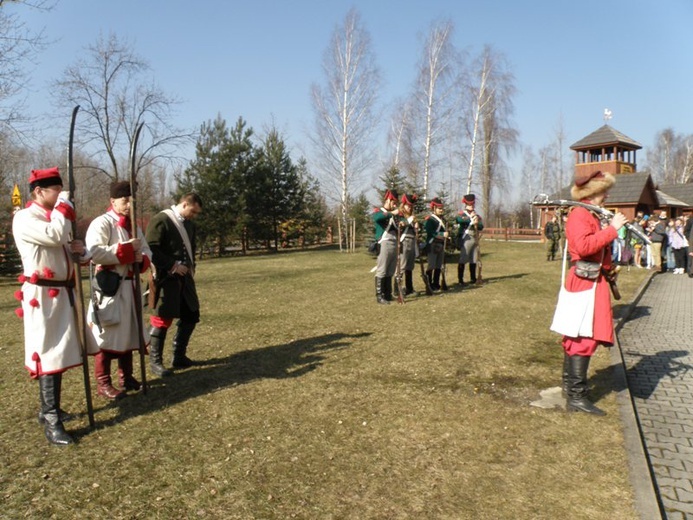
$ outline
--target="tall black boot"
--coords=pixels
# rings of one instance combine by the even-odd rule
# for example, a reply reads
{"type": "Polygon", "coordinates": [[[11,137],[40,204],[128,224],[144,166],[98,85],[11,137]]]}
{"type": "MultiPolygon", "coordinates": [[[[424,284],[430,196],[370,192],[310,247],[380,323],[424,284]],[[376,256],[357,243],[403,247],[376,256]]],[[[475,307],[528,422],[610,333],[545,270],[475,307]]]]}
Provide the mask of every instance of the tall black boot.
{"type": "Polygon", "coordinates": [[[173,341],[173,357],[172,366],[175,368],[188,368],[196,364],[194,361],[187,357],[186,353],[190,338],[195,328],[195,323],[184,322],[179,320],[177,327],[177,331],[173,341]]]}
{"type": "Polygon", "coordinates": [[[432,288],[435,290],[441,290],[440,281],[441,270],[439,269],[434,269],[433,273],[433,277],[432,288]]]}
{"type": "Polygon", "coordinates": [[[383,277],[382,282],[383,294],[386,301],[390,302],[394,299],[392,298],[393,292],[392,277],[388,276],[384,278],[383,277]]]}
{"type": "Polygon", "coordinates": [[[375,277],[375,283],[376,299],[379,304],[390,304],[385,298],[383,288],[383,278],[375,277]]]}
{"type": "Polygon", "coordinates": [[[426,275],[427,277],[429,282],[429,286],[433,289],[433,272],[432,270],[428,270],[426,271],[426,275]]]}
{"type": "Polygon", "coordinates": [[[65,430],[59,416],[62,374],[52,374],[50,375],[44,375],[39,377],[39,384],[41,403],[41,410],[44,421],[44,428],[45,436],[51,444],[60,445],[66,445],[74,443],[73,439],[65,430]]]}
{"type": "Polygon", "coordinates": [[[458,284],[462,286],[464,286],[465,285],[463,280],[464,276],[465,264],[461,263],[458,263],[457,271],[458,279],[458,284]]]}
{"type": "MultiPolygon", "coordinates": [[[[56,389],[56,398],[58,405],[58,416],[61,422],[66,422],[74,418],[74,416],[66,412],[60,407],[61,399],[61,389],[62,385],[60,383],[56,389]]],[[[45,425],[45,417],[43,411],[43,399],[41,395],[41,405],[39,409],[38,416],[38,421],[40,425],[45,425]]],[[[56,377],[62,378],[62,374],[57,374],[56,377]]]]}
{"type": "Polygon", "coordinates": [[[470,268],[470,282],[474,285],[477,281],[477,264],[475,263],[471,263],[469,264],[470,268]]]}
{"type": "Polygon", "coordinates": [[[591,356],[569,355],[568,368],[568,394],[566,407],[568,411],[580,411],[601,416],[607,413],[600,409],[587,399],[587,374],[591,356]]]}
{"type": "Polygon", "coordinates": [[[160,377],[164,377],[171,376],[172,372],[163,366],[163,350],[167,332],[167,328],[162,328],[154,327],[150,332],[151,339],[149,352],[150,358],[150,370],[156,375],[160,377]]]}
{"type": "Polygon", "coordinates": [[[564,358],[562,372],[562,396],[566,399],[568,395],[569,383],[569,374],[570,356],[564,352],[564,358]]]}
{"type": "Polygon", "coordinates": [[[415,292],[413,286],[413,272],[410,270],[405,270],[405,295],[409,295],[414,293],[415,292]]]}

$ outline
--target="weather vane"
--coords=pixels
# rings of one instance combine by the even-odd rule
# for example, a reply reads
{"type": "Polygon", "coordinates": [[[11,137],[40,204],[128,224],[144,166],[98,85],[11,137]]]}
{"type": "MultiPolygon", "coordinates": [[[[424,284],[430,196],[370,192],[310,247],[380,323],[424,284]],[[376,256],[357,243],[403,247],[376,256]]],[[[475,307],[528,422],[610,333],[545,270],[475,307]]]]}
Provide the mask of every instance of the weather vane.
{"type": "Polygon", "coordinates": [[[612,117],[612,112],[610,109],[606,108],[605,107],[603,117],[605,122],[608,122],[612,117]]]}

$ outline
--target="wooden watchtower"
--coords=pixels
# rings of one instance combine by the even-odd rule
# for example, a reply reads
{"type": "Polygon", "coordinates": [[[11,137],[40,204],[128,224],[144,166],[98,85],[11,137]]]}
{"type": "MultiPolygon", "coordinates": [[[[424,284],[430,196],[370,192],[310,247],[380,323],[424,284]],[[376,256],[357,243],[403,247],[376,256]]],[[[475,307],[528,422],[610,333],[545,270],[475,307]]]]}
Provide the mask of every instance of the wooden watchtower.
{"type": "Polygon", "coordinates": [[[636,152],[643,148],[640,144],[616,130],[607,124],[606,124],[572,145],[570,149],[575,151],[575,175],[587,175],[597,171],[602,171],[617,174],[631,174],[637,171],[636,152]]]}

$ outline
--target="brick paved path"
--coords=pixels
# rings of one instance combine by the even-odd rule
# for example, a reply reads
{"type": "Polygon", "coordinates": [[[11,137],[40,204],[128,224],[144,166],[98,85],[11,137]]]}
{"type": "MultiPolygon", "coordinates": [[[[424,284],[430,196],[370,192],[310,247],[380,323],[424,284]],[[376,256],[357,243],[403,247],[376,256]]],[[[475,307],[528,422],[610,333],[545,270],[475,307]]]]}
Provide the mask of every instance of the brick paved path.
{"type": "Polygon", "coordinates": [[[685,275],[665,274],[655,275],[618,335],[625,363],[628,385],[635,405],[661,505],[664,509],[663,518],[670,520],[693,519],[693,280],[685,275]]]}

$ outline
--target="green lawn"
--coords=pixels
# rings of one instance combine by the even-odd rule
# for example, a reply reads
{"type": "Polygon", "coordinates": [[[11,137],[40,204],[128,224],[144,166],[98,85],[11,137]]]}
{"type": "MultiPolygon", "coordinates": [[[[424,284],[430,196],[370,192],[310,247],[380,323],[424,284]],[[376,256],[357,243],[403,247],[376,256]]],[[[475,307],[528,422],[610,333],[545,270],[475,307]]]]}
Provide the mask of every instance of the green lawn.
{"type": "MultiPolygon", "coordinates": [[[[4,317],[0,343],[4,365],[0,386],[3,406],[0,440],[1,518],[216,519],[636,519],[615,395],[610,387],[609,353],[601,348],[591,368],[607,418],[529,407],[542,389],[559,384],[562,356],[559,337],[548,330],[560,282],[560,262],[546,263],[542,244],[483,242],[484,286],[457,289],[454,263],[449,271],[450,292],[409,297],[404,306],[375,304],[371,257],[364,253],[346,254],[328,250],[203,261],[197,275],[203,318],[193,336],[188,355],[205,363],[164,380],[151,378],[148,395],[133,395],[114,405],[94,395],[97,429],[89,431],[80,369],[68,371],[64,379],[63,406],[79,416],[65,425],[79,441],[68,448],[49,447],[37,422],[38,388],[24,371],[21,321],[14,316],[16,282],[6,281],[0,287],[0,310],[4,317]]],[[[642,269],[621,274],[621,290],[626,304],[646,275],[642,269]]],[[[424,290],[417,270],[415,288],[424,290]]],[[[170,363],[170,338],[164,355],[170,363]]]]}

